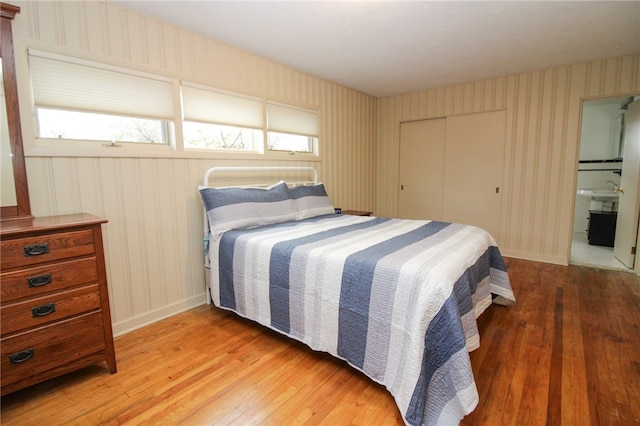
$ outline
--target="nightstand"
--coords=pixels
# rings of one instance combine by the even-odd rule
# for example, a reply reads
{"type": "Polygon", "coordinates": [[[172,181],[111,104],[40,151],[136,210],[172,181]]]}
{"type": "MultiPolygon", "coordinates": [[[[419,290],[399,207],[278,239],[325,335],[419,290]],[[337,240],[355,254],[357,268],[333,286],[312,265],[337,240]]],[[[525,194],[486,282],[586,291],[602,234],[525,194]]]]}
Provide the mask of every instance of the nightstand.
{"type": "Polygon", "coordinates": [[[373,212],[369,211],[351,210],[342,210],[341,214],[353,215],[358,216],[371,216],[373,212]]]}

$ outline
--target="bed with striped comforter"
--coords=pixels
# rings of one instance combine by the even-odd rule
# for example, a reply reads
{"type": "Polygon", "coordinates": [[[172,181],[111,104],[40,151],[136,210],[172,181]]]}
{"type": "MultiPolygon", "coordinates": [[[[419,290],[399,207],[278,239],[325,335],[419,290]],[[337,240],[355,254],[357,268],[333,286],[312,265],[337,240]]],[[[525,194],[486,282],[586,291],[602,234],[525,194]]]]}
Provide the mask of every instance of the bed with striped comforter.
{"type": "Polygon", "coordinates": [[[311,349],[327,352],[342,359],[388,389],[395,399],[405,422],[411,425],[455,424],[476,407],[478,397],[468,353],[479,346],[479,337],[476,319],[491,303],[509,304],[515,301],[502,257],[492,237],[485,231],[476,227],[450,223],[339,215],[327,215],[306,219],[226,232],[210,241],[210,294],[215,304],[307,344],[311,349]]]}

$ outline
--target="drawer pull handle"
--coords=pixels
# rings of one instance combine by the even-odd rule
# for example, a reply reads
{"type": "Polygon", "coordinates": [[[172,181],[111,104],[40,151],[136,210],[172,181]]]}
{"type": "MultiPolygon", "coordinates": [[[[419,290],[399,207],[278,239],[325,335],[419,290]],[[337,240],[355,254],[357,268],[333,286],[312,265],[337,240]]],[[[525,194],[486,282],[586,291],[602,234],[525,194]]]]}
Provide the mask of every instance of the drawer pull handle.
{"type": "Polygon", "coordinates": [[[42,243],[44,244],[39,244],[24,246],[24,253],[26,257],[31,256],[35,256],[45,254],[49,252],[49,248],[48,243],[42,243]]]}
{"type": "Polygon", "coordinates": [[[55,303],[49,303],[44,305],[36,307],[31,309],[33,318],[41,317],[54,313],[56,309],[55,308],[55,303]]]}
{"type": "Polygon", "coordinates": [[[9,355],[10,364],[17,364],[25,362],[34,357],[34,350],[33,348],[29,348],[19,352],[9,355]]]}
{"type": "Polygon", "coordinates": [[[29,288],[30,287],[38,287],[43,286],[52,282],[52,275],[50,274],[46,274],[38,276],[32,277],[27,278],[29,288]]]}

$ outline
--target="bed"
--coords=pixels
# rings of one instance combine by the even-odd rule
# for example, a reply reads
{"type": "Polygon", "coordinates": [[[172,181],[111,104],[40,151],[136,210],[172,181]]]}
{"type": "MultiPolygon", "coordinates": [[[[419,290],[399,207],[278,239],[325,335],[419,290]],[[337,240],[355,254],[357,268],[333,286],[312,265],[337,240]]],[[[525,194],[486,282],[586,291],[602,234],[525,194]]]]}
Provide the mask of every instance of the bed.
{"type": "Polygon", "coordinates": [[[476,318],[492,304],[510,305],[515,301],[504,262],[493,237],[480,228],[462,224],[336,214],[331,201],[313,168],[244,168],[214,168],[207,171],[199,188],[204,207],[205,262],[210,300],[219,308],[229,310],[304,343],[314,350],[327,352],[345,361],[388,389],[394,398],[406,425],[456,424],[478,404],[478,397],[468,353],[480,345],[476,318]],[[230,187],[218,184],[236,173],[240,175],[307,174],[305,179],[280,181],[264,186],[237,185],[230,187]]]}

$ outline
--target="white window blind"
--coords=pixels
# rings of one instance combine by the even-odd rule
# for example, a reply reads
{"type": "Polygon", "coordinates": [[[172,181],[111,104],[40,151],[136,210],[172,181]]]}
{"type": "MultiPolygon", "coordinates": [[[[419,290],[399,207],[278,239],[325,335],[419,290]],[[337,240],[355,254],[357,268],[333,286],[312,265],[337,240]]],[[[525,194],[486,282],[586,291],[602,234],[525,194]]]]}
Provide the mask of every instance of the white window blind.
{"type": "Polygon", "coordinates": [[[123,70],[113,67],[41,52],[29,50],[29,68],[31,76],[35,107],[52,108],[150,118],[173,121],[174,118],[171,81],[123,70]]]}
{"type": "Polygon", "coordinates": [[[267,103],[267,110],[268,130],[271,131],[317,137],[319,132],[319,118],[317,112],[295,107],[272,102],[267,103]]]}
{"type": "Polygon", "coordinates": [[[183,105],[184,121],[192,121],[236,126],[241,127],[259,129],[263,129],[263,104],[261,99],[254,98],[220,92],[213,90],[209,90],[189,85],[182,85],[182,99],[183,105]]]}

